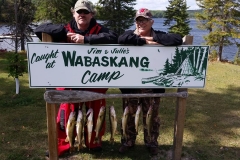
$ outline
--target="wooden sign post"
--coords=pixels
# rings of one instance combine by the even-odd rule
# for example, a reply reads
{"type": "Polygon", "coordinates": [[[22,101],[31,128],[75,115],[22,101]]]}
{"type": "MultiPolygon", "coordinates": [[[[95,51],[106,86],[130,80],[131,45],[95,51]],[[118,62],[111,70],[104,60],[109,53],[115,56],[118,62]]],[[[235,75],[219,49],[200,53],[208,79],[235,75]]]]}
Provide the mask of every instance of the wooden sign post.
{"type": "MultiPolygon", "coordinates": [[[[57,128],[56,124],[57,124],[56,120],[58,107],[56,103],[50,103],[46,102],[46,108],[47,122],[48,136],[48,140],[49,158],[51,160],[58,160],[58,141],[57,136],[58,138],[57,128]]],[[[52,42],[52,37],[50,35],[43,33],[42,34],[42,41],[45,42],[52,42]]]]}

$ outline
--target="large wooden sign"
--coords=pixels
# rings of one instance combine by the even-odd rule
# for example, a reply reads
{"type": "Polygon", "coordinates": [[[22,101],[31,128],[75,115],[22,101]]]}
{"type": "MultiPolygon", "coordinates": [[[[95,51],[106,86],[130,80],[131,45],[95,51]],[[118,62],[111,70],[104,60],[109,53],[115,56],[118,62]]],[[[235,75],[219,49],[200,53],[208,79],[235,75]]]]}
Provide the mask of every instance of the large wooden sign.
{"type": "Polygon", "coordinates": [[[205,84],[209,50],[209,46],[188,46],[186,45],[169,47],[157,45],[132,46],[124,45],[86,45],[63,43],[36,43],[32,42],[27,44],[29,77],[29,82],[30,88],[55,88],[59,87],[68,88],[203,88],[205,84]]]}

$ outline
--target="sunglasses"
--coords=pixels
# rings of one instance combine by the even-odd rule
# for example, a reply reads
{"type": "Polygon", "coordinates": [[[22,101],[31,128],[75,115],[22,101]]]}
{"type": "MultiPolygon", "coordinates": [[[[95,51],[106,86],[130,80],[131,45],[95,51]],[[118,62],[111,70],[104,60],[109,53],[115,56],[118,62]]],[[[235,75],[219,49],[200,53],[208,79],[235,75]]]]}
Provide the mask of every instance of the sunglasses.
{"type": "Polygon", "coordinates": [[[87,10],[80,10],[76,11],[78,14],[87,14],[91,13],[87,10]]]}
{"type": "Polygon", "coordinates": [[[136,23],[139,24],[143,24],[147,23],[150,19],[145,19],[147,18],[143,19],[136,19],[136,23]]]}

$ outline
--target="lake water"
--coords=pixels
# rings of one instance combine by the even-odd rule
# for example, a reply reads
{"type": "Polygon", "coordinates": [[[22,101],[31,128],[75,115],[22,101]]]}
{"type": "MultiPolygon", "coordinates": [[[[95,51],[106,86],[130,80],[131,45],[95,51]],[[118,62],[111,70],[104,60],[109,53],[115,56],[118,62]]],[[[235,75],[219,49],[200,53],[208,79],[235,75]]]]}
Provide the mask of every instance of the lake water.
{"type": "MultiPolygon", "coordinates": [[[[190,27],[193,29],[190,31],[190,35],[194,36],[193,41],[193,45],[202,45],[204,42],[203,36],[207,34],[208,34],[208,32],[204,30],[201,30],[197,28],[197,21],[194,19],[190,19],[190,27]]],[[[223,54],[222,58],[231,61],[233,60],[235,55],[237,51],[237,47],[234,45],[232,46],[230,46],[224,47],[223,54]]],[[[159,30],[167,32],[168,30],[168,26],[163,26],[164,19],[162,18],[155,18],[153,27],[155,30],[159,30]]],[[[14,50],[14,47],[12,41],[8,39],[9,40],[5,40],[2,42],[0,42],[0,49],[6,49],[9,51],[14,50]]],[[[5,34],[3,33],[8,33],[8,28],[7,28],[3,26],[1,27],[0,25],[0,35],[5,34]]],[[[33,37],[33,41],[36,42],[40,41],[39,40],[37,37],[33,37]]],[[[134,24],[130,29],[134,29],[135,28],[134,24]]]]}

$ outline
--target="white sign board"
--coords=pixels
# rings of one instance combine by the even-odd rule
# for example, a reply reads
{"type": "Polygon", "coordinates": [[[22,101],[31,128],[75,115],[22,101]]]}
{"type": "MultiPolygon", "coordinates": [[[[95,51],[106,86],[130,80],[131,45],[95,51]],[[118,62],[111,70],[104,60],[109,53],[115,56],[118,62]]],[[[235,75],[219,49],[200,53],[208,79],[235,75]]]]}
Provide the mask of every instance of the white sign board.
{"type": "Polygon", "coordinates": [[[208,60],[209,46],[188,46],[186,45],[169,47],[157,45],[132,46],[124,45],[85,45],[66,43],[37,43],[32,42],[27,43],[29,78],[29,82],[30,88],[114,88],[203,88],[205,84],[207,65],[208,60]]]}

